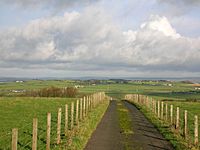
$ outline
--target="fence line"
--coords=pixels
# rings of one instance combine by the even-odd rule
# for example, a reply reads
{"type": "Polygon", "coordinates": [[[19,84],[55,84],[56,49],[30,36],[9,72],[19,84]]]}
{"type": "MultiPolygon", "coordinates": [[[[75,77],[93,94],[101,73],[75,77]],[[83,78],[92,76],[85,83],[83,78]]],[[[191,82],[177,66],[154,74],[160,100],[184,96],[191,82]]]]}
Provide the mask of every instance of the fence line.
{"type": "Polygon", "coordinates": [[[194,115],[186,110],[183,110],[179,107],[174,108],[174,105],[171,104],[170,107],[170,112],[168,112],[168,107],[169,105],[163,101],[157,100],[154,99],[143,95],[135,94],[127,94],[126,96],[125,94],[125,99],[133,103],[142,107],[150,112],[159,120],[167,125],[169,125],[175,133],[183,137],[187,143],[189,148],[194,147],[199,148],[199,134],[198,136],[199,131],[198,126],[199,126],[198,121],[198,116],[196,115],[194,115]],[[194,122],[192,123],[187,120],[193,118],[194,118],[194,122]],[[165,114],[164,111],[164,106],[165,108],[165,114]],[[189,114],[189,119],[188,117],[189,114]]]}
{"type": "MultiPolygon", "coordinates": [[[[104,101],[106,96],[104,92],[99,92],[86,97],[84,97],[74,103],[75,102],[71,102],[71,105],[66,104],[65,107],[63,115],[64,120],[63,124],[64,124],[63,130],[62,127],[62,108],[58,108],[57,116],[57,120],[52,120],[52,117],[50,112],[47,113],[46,128],[46,129],[41,128],[37,118],[34,118],[32,124],[32,134],[30,131],[30,133],[26,131],[30,139],[28,141],[24,142],[22,141],[26,139],[20,139],[20,143],[19,140],[20,136],[21,138],[21,134],[19,134],[19,131],[23,132],[25,131],[22,131],[17,128],[13,128],[11,134],[8,135],[11,136],[10,146],[11,145],[9,149],[13,150],[17,150],[17,148],[27,147],[27,148],[35,150],[39,149],[43,149],[50,150],[51,146],[51,144],[56,145],[54,144],[58,145],[63,142],[62,141],[61,135],[63,135],[67,136],[69,129],[72,130],[74,129],[74,126],[79,127],[79,122],[81,122],[85,120],[89,113],[91,111],[104,101]],[[39,135],[41,131],[45,131],[45,134],[46,138],[41,140],[44,144],[41,148],[39,144],[38,145],[39,140],[41,143],[40,135],[39,135]],[[52,140],[55,135],[55,144],[52,140]],[[71,109],[70,111],[68,110],[71,109]]],[[[66,137],[65,140],[67,139],[66,137]]]]}

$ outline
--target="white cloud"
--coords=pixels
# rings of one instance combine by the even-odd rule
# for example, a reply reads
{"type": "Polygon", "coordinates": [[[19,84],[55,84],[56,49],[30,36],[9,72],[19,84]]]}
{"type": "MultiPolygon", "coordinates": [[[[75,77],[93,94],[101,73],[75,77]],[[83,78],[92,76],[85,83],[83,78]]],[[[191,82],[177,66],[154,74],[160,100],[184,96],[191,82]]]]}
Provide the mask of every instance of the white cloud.
{"type": "Polygon", "coordinates": [[[177,33],[166,17],[161,17],[156,15],[152,16],[137,30],[122,31],[103,11],[94,7],[90,7],[81,13],[75,12],[67,13],[63,16],[58,16],[50,18],[46,18],[35,20],[21,28],[14,28],[3,31],[0,32],[0,68],[36,68],[40,69],[45,68],[53,70],[71,70],[79,71],[83,70],[94,71],[104,71],[125,70],[130,72],[135,71],[169,71],[177,71],[200,72],[200,71],[197,67],[200,63],[200,38],[192,38],[184,37],[177,33]]]}
{"type": "Polygon", "coordinates": [[[153,15],[149,18],[151,19],[147,22],[142,24],[141,27],[142,29],[149,30],[155,30],[156,32],[158,31],[162,33],[166,36],[169,36],[175,38],[180,38],[180,35],[176,33],[175,28],[174,30],[166,17],[159,18],[161,17],[157,15],[153,15]]]}

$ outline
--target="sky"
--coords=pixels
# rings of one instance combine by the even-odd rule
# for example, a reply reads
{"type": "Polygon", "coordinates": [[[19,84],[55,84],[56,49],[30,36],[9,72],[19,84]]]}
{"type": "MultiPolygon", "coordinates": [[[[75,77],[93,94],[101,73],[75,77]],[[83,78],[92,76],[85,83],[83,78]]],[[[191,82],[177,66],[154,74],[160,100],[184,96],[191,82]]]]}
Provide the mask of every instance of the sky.
{"type": "Polygon", "coordinates": [[[200,0],[116,0],[34,0],[0,0],[0,77],[81,77],[88,76],[111,77],[200,77],[200,0]]]}

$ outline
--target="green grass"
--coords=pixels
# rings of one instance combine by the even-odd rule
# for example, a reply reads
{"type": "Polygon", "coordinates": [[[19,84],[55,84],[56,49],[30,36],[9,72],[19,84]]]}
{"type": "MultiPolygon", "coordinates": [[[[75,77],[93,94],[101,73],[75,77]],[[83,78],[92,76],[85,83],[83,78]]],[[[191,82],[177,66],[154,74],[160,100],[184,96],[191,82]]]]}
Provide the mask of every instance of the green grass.
{"type": "MultiPolygon", "coordinates": [[[[168,101],[166,102],[170,105],[172,104],[174,107],[174,117],[176,113],[176,108],[179,107],[180,111],[180,120],[181,130],[182,128],[181,132],[183,132],[184,124],[184,111],[187,110],[188,112],[188,124],[189,134],[188,132],[191,142],[192,140],[192,144],[194,140],[194,116],[197,115],[200,117],[200,102],[189,102],[181,101],[183,102],[177,101],[168,101]]],[[[200,141],[200,136],[199,139],[200,141]]]]}
{"type": "MultiPolygon", "coordinates": [[[[38,134],[39,138],[38,143],[39,146],[46,146],[43,142],[44,138],[46,134],[46,116],[47,112],[51,112],[52,116],[52,135],[55,135],[56,128],[57,110],[60,106],[64,111],[64,105],[66,104],[70,104],[75,99],[57,98],[26,98],[10,97],[4,98],[6,97],[2,97],[1,99],[0,97],[0,127],[1,125],[0,132],[0,150],[3,146],[4,149],[9,149],[10,145],[10,137],[11,137],[10,133],[12,128],[18,128],[19,130],[19,144],[18,144],[20,149],[24,149],[30,147],[31,145],[30,140],[31,142],[32,124],[32,119],[35,117],[39,118],[38,119],[38,134]]],[[[55,142],[55,136],[52,137],[52,142],[55,142]]]]}
{"type": "Polygon", "coordinates": [[[123,140],[122,142],[124,145],[125,150],[129,150],[131,149],[131,145],[130,141],[128,137],[132,134],[134,134],[133,130],[132,123],[128,109],[125,107],[123,103],[119,101],[118,103],[117,101],[117,112],[119,123],[119,127],[120,125],[121,132],[123,135],[123,140]]]}
{"type": "Polygon", "coordinates": [[[13,93],[12,90],[27,90],[25,91],[34,90],[38,90],[40,89],[49,87],[54,86],[61,88],[71,86],[73,86],[80,83],[78,81],[64,80],[30,80],[21,83],[11,82],[0,83],[0,95],[7,96],[19,96],[22,94],[20,93],[13,93]]]}
{"type": "Polygon", "coordinates": [[[188,90],[184,91],[179,91],[173,92],[175,91],[165,92],[150,92],[145,94],[150,96],[157,97],[172,99],[174,99],[181,100],[179,99],[185,100],[183,99],[190,100],[200,100],[200,91],[191,90],[188,90]]]}
{"type": "Polygon", "coordinates": [[[189,95],[188,92],[189,91],[194,90],[194,87],[190,84],[178,82],[172,82],[174,83],[168,82],[170,83],[160,82],[130,82],[126,84],[118,83],[120,84],[113,84],[115,83],[109,84],[91,86],[93,85],[84,86],[86,87],[80,89],[80,92],[91,93],[94,91],[105,91],[107,95],[111,96],[117,99],[123,99],[126,94],[130,94],[132,93],[136,94],[140,94],[152,96],[158,98],[163,98],[180,99],[184,99],[186,98],[185,95],[188,95],[187,99],[192,98],[199,98],[200,100],[200,93],[195,93],[195,92],[189,95]],[[173,85],[172,87],[168,86],[165,85],[169,83],[173,85]],[[176,95],[179,94],[178,96],[176,95]]]}
{"type": "MultiPolygon", "coordinates": [[[[167,101],[166,103],[175,105],[173,106],[175,107],[180,107],[180,108],[182,111],[187,110],[190,116],[191,115],[199,115],[200,113],[200,108],[199,110],[200,106],[200,102],[194,102],[180,101],[167,101]]],[[[179,113],[182,114],[183,114],[183,112],[179,113]]]]}
{"type": "Polygon", "coordinates": [[[0,129],[0,133],[4,131],[7,131],[15,127],[20,128],[24,126],[24,125],[32,122],[32,118],[36,117],[40,120],[44,120],[46,116],[47,112],[51,112],[52,114],[57,113],[57,108],[61,106],[64,110],[64,105],[66,104],[70,104],[71,102],[75,100],[76,99],[58,98],[40,98],[20,97],[1,97],[0,100],[0,120],[1,120],[0,124],[1,128],[0,129]]]}
{"type": "Polygon", "coordinates": [[[120,102],[118,102],[117,105],[117,109],[119,121],[119,124],[123,134],[127,135],[129,134],[133,134],[133,130],[130,115],[129,117],[129,112],[127,108],[120,102]]]}
{"type": "MultiPolygon", "coordinates": [[[[140,94],[147,95],[159,100],[174,100],[172,101],[166,101],[171,104],[173,103],[175,107],[179,106],[181,110],[181,115],[183,114],[183,110],[187,109],[192,116],[188,118],[191,125],[193,123],[193,115],[195,114],[200,115],[200,103],[196,102],[187,102],[184,100],[193,100],[195,99],[200,100],[200,92],[194,90],[194,88],[191,84],[179,82],[142,82],[130,81],[126,84],[120,83],[115,83],[112,81],[102,81],[101,84],[92,85],[88,83],[88,81],[53,80],[44,81],[42,80],[32,80],[21,83],[12,82],[4,83],[0,83],[0,95],[6,96],[0,98],[0,139],[3,136],[10,140],[10,132],[12,128],[17,127],[20,129],[19,134],[22,138],[26,139],[30,139],[31,130],[32,122],[33,117],[38,117],[39,121],[39,125],[42,128],[46,126],[46,112],[52,112],[52,116],[53,122],[52,124],[55,129],[56,125],[56,120],[57,108],[61,106],[64,110],[64,104],[69,103],[75,99],[57,98],[42,98],[20,97],[15,97],[21,94],[17,93],[12,93],[11,90],[27,90],[40,89],[46,87],[54,86],[59,87],[64,87],[78,85],[82,85],[85,87],[79,88],[79,94],[77,97],[88,94],[101,91],[105,91],[107,95],[119,100],[123,99],[126,94],[140,94]],[[165,85],[167,84],[172,84],[172,87],[165,85]]],[[[39,140],[41,146],[45,135],[45,130],[40,130],[39,128],[39,133],[42,135],[39,140]]],[[[126,121],[123,122],[128,122],[127,120],[126,111],[122,112],[126,121]]],[[[127,123],[124,124],[124,129],[129,128],[127,123]]],[[[0,146],[3,141],[4,145],[7,142],[0,140],[0,146]]],[[[55,137],[53,137],[51,142],[55,142],[55,137]]],[[[176,142],[176,138],[170,137],[171,138],[176,142]]],[[[77,141],[79,144],[79,140],[75,138],[74,141],[77,141]]],[[[159,124],[153,121],[159,128],[159,124]]],[[[20,141],[24,141],[21,138],[20,141]]],[[[164,126],[163,128],[165,133],[164,126]]]]}
{"type": "MultiPolygon", "coordinates": [[[[46,118],[47,112],[51,112],[52,119],[51,124],[51,149],[60,149],[60,146],[55,145],[56,141],[57,115],[57,111],[60,106],[62,109],[62,122],[61,127],[62,147],[66,144],[68,145],[66,149],[75,150],[79,149],[83,149],[92,132],[94,131],[97,125],[105,111],[108,105],[108,101],[102,104],[93,110],[84,121],[80,123],[79,128],[75,128],[75,130],[70,131],[67,138],[63,135],[64,131],[64,112],[65,104],[69,104],[69,111],[71,102],[75,102],[76,99],[56,98],[48,98],[12,97],[2,97],[0,100],[0,128],[0,149],[8,150],[10,149],[11,135],[11,128],[18,128],[19,132],[19,136],[18,147],[20,150],[27,149],[31,149],[32,125],[32,119],[37,116],[38,120],[38,149],[45,149],[46,143],[46,118]]],[[[70,110],[69,113],[70,116],[70,110]]]]}
{"type": "Polygon", "coordinates": [[[126,84],[122,83],[113,83],[113,81],[101,81],[102,84],[98,84],[94,85],[88,83],[88,81],[83,81],[63,80],[29,80],[31,81],[26,81],[22,83],[10,82],[4,83],[0,83],[0,95],[9,96],[13,96],[20,95],[20,93],[12,93],[11,90],[28,90],[39,89],[52,86],[60,87],[64,87],[77,85],[81,85],[85,86],[79,89],[81,95],[82,94],[88,94],[93,93],[99,91],[105,91],[108,95],[116,98],[117,99],[122,99],[126,94],[131,93],[145,94],[146,95],[158,97],[178,98],[180,99],[191,98],[195,98],[200,99],[200,92],[196,93],[188,94],[188,91],[194,90],[194,88],[191,84],[179,82],[158,82],[154,81],[150,82],[142,82],[130,81],[126,84]],[[170,84],[174,85],[171,87],[166,84],[170,84]]]}
{"type": "Polygon", "coordinates": [[[0,83],[0,89],[3,90],[20,89],[28,90],[33,89],[39,89],[52,86],[63,87],[70,86],[74,85],[75,81],[67,80],[28,80],[30,81],[21,82],[23,83],[10,82],[0,83]]]}

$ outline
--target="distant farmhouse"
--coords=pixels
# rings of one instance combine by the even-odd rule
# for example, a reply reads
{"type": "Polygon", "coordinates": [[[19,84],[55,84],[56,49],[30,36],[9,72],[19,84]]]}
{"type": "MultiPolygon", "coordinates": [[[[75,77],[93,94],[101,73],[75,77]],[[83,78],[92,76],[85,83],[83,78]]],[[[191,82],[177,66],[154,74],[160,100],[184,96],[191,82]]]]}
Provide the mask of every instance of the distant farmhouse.
{"type": "Polygon", "coordinates": [[[18,83],[23,83],[25,81],[20,80],[18,80],[14,82],[18,83]]]}

